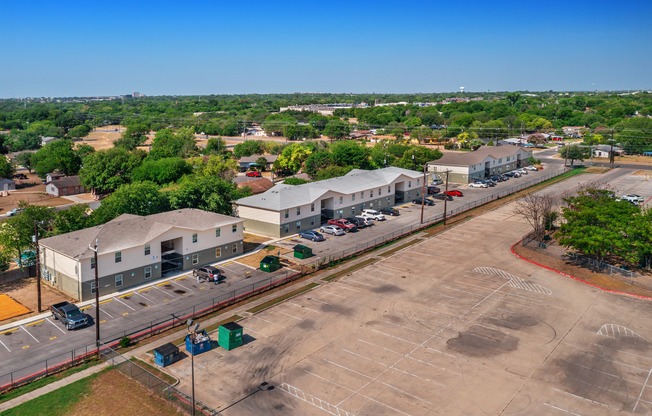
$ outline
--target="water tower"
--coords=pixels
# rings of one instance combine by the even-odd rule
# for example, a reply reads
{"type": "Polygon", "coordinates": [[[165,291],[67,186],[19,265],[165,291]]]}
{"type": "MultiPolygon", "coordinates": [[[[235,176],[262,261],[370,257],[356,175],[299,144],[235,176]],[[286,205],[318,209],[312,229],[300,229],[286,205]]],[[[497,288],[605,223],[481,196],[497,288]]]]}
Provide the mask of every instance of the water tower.
{"type": "Polygon", "coordinates": [[[459,88],[461,93],[464,93],[464,88],[466,87],[462,86],[459,88]]]}

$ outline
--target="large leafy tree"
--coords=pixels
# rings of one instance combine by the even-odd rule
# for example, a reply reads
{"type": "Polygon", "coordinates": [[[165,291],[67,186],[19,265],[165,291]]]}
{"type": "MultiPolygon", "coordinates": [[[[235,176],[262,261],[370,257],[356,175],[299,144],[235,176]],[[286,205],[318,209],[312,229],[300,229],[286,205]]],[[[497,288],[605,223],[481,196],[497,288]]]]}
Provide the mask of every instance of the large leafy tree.
{"type": "Polygon", "coordinates": [[[133,150],[137,147],[145,143],[147,139],[147,135],[150,131],[148,124],[144,123],[130,123],[127,127],[123,133],[121,138],[113,142],[116,147],[121,147],[127,150],[133,150]]]}
{"type": "Polygon", "coordinates": [[[340,166],[350,166],[357,168],[366,169],[370,167],[370,163],[369,159],[370,151],[365,145],[352,140],[334,142],[330,147],[331,153],[331,158],[334,164],[340,166]]]}
{"type": "Polygon", "coordinates": [[[166,211],[170,208],[169,202],[165,194],[159,191],[159,186],[151,182],[139,182],[123,185],[103,201],[99,208],[91,214],[91,221],[95,224],[103,224],[123,214],[130,214],[146,216],[166,211]]]}
{"type": "Polygon", "coordinates": [[[348,122],[338,119],[331,119],[326,125],[323,130],[323,134],[329,137],[332,140],[330,141],[343,139],[348,137],[351,130],[351,127],[348,122]]]}
{"type": "Polygon", "coordinates": [[[195,134],[193,128],[182,128],[175,132],[169,129],[163,129],[158,131],[152,143],[152,146],[148,158],[153,159],[158,159],[170,157],[178,157],[185,158],[197,153],[197,149],[195,141],[195,134]]]}
{"type": "Polygon", "coordinates": [[[272,114],[266,117],[262,125],[263,128],[268,135],[277,136],[284,135],[287,127],[297,125],[297,120],[289,114],[285,113],[278,113],[276,114],[272,114]]]}
{"type": "Polygon", "coordinates": [[[17,253],[17,258],[21,258],[23,250],[34,246],[33,237],[37,231],[40,237],[45,237],[55,214],[53,208],[42,206],[30,205],[22,200],[18,207],[25,209],[21,213],[13,217],[6,219],[0,226],[0,245],[17,253]]]}
{"type": "Polygon", "coordinates": [[[274,170],[290,173],[295,173],[299,171],[306,160],[312,152],[307,148],[298,143],[294,143],[285,147],[274,164],[274,170]]]}
{"type": "Polygon", "coordinates": [[[48,172],[58,171],[67,175],[77,175],[81,166],[81,158],[73,147],[74,143],[70,140],[57,140],[47,144],[32,156],[32,163],[36,172],[40,177],[44,177],[48,172]]]}
{"type": "Polygon", "coordinates": [[[5,157],[0,157],[0,178],[12,178],[12,176],[15,170],[14,167],[10,161],[5,157]]]}
{"type": "Polygon", "coordinates": [[[133,170],[132,175],[132,181],[150,181],[160,185],[171,183],[176,181],[184,175],[192,172],[192,166],[182,158],[174,157],[153,160],[146,159],[142,164],[133,170]]]}
{"type": "Polygon", "coordinates": [[[111,192],[119,188],[120,186],[131,182],[131,175],[133,170],[140,165],[145,157],[145,153],[139,150],[131,151],[131,152],[121,148],[111,148],[113,149],[104,150],[89,154],[84,160],[84,163],[80,171],[80,178],[83,185],[88,189],[92,189],[100,193],[111,192]]]}
{"type": "Polygon", "coordinates": [[[257,154],[263,154],[265,151],[265,143],[260,140],[248,140],[241,143],[235,144],[233,151],[235,157],[239,158],[251,156],[257,154]]]}
{"type": "Polygon", "coordinates": [[[227,215],[232,215],[232,201],[242,197],[250,195],[250,190],[246,189],[238,189],[234,183],[215,176],[187,176],[179,183],[178,187],[168,193],[169,202],[172,209],[191,208],[195,208],[227,215]]]}
{"type": "Polygon", "coordinates": [[[92,225],[87,214],[88,206],[84,204],[78,204],[64,210],[57,211],[52,222],[52,234],[57,235],[75,231],[86,228],[92,225]]]}
{"type": "Polygon", "coordinates": [[[569,145],[562,147],[559,151],[560,155],[564,158],[570,160],[570,165],[573,166],[576,160],[582,161],[585,159],[590,157],[590,148],[584,146],[576,145],[569,145]]]}
{"type": "Polygon", "coordinates": [[[33,168],[32,159],[33,153],[31,152],[26,151],[18,154],[17,155],[14,160],[16,164],[23,167],[27,169],[29,173],[31,173],[33,168]]]}
{"type": "Polygon", "coordinates": [[[239,165],[235,160],[216,155],[210,155],[212,156],[196,157],[188,159],[188,163],[192,168],[193,173],[198,176],[216,176],[226,180],[232,180],[239,169],[239,165]]]}

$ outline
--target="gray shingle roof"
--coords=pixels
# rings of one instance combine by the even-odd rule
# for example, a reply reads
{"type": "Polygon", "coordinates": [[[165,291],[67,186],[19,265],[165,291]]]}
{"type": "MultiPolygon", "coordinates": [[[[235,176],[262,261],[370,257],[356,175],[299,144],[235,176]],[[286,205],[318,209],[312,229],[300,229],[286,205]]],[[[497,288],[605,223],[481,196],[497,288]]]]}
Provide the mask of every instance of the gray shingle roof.
{"type": "Polygon", "coordinates": [[[432,165],[443,166],[449,165],[458,166],[467,166],[476,164],[482,162],[487,156],[491,156],[495,158],[502,158],[515,155],[519,153],[519,151],[527,151],[519,147],[511,146],[483,146],[472,152],[446,152],[440,159],[429,162],[428,163],[432,165]]]}
{"type": "Polygon", "coordinates": [[[235,202],[239,205],[278,211],[312,203],[328,192],[331,191],[343,194],[350,194],[389,184],[395,180],[401,175],[405,175],[411,178],[420,178],[423,173],[395,167],[373,170],[366,170],[354,169],[345,176],[299,185],[278,184],[271,189],[261,194],[242,198],[235,202]]]}
{"type": "Polygon", "coordinates": [[[40,245],[73,258],[83,258],[90,257],[93,253],[89,246],[94,245],[97,238],[98,241],[98,254],[113,252],[133,247],[141,246],[154,239],[161,234],[172,228],[181,228],[200,231],[243,222],[242,219],[196,209],[182,209],[146,216],[124,214],[102,225],[39,240],[40,245]]]}
{"type": "Polygon", "coordinates": [[[74,186],[79,186],[81,185],[79,176],[64,176],[66,177],[61,177],[57,179],[52,180],[51,183],[54,186],[58,188],[74,186]]]}

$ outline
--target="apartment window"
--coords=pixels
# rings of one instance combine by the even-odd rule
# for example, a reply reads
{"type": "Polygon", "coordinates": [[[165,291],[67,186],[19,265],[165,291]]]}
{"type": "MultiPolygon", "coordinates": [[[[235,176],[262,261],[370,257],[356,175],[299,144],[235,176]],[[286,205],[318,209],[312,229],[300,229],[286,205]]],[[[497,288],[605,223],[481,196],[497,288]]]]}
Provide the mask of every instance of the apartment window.
{"type": "Polygon", "coordinates": [[[285,234],[289,233],[289,225],[285,224],[287,225],[284,225],[284,232],[285,234]]]}
{"type": "Polygon", "coordinates": [[[233,254],[237,253],[237,243],[233,243],[232,248],[232,252],[233,254]]]}
{"type": "Polygon", "coordinates": [[[215,249],[215,257],[217,258],[221,258],[221,247],[219,247],[215,249]]]}
{"type": "Polygon", "coordinates": [[[216,228],[215,233],[215,237],[220,237],[221,235],[221,228],[216,228]]]}
{"type": "Polygon", "coordinates": [[[355,207],[353,207],[351,208],[352,214],[353,215],[355,216],[356,211],[355,207]]]}
{"type": "Polygon", "coordinates": [[[285,219],[289,218],[289,210],[285,210],[284,213],[284,217],[285,219]]]}
{"type": "Polygon", "coordinates": [[[343,196],[340,196],[339,199],[339,203],[342,204],[343,204],[343,196]]]}
{"type": "Polygon", "coordinates": [[[95,269],[96,265],[95,261],[95,257],[93,257],[95,256],[91,257],[90,261],[90,265],[91,269],[95,269]]]}
{"type": "Polygon", "coordinates": [[[315,220],[316,219],[312,218],[310,223],[312,227],[313,226],[315,225],[315,220]]]}
{"type": "Polygon", "coordinates": [[[122,286],[123,284],[123,275],[121,274],[119,274],[115,276],[115,286],[118,287],[122,286]]]}
{"type": "Polygon", "coordinates": [[[364,199],[364,192],[363,190],[360,194],[361,199],[364,199]]]}
{"type": "Polygon", "coordinates": [[[411,188],[411,181],[408,181],[408,187],[411,188]]]}
{"type": "Polygon", "coordinates": [[[502,163],[502,158],[499,158],[498,162],[501,163],[502,163]]]}
{"type": "Polygon", "coordinates": [[[92,281],[90,283],[90,288],[91,294],[95,294],[96,292],[96,288],[95,283],[96,282],[92,281]]]}
{"type": "Polygon", "coordinates": [[[296,215],[299,216],[301,215],[301,211],[300,207],[297,207],[296,210],[296,215]]]}
{"type": "Polygon", "coordinates": [[[148,266],[144,268],[144,278],[147,279],[151,278],[152,276],[152,270],[151,266],[148,266]]]}
{"type": "Polygon", "coordinates": [[[390,193],[391,193],[391,186],[392,185],[388,186],[387,192],[390,193]]]}
{"type": "Polygon", "coordinates": [[[378,194],[379,196],[382,195],[382,188],[378,188],[378,194]]]}
{"type": "Polygon", "coordinates": [[[192,243],[197,243],[198,239],[198,237],[197,233],[193,233],[192,236],[192,243]]]}
{"type": "Polygon", "coordinates": [[[315,204],[313,203],[311,203],[311,212],[314,212],[315,210],[315,204]]]}
{"type": "Polygon", "coordinates": [[[238,227],[237,224],[233,224],[232,227],[232,233],[236,233],[238,228],[236,227],[238,227]]]}
{"type": "Polygon", "coordinates": [[[192,264],[195,265],[199,263],[199,255],[197,254],[193,254],[192,257],[192,264]]]}
{"type": "Polygon", "coordinates": [[[115,263],[117,263],[121,262],[121,251],[119,251],[115,253],[115,263]]]}
{"type": "Polygon", "coordinates": [[[370,190],[370,198],[373,198],[374,194],[373,195],[373,190],[370,190]]]}
{"type": "Polygon", "coordinates": [[[151,251],[149,243],[148,245],[147,243],[144,247],[144,255],[150,255],[151,251]]]}

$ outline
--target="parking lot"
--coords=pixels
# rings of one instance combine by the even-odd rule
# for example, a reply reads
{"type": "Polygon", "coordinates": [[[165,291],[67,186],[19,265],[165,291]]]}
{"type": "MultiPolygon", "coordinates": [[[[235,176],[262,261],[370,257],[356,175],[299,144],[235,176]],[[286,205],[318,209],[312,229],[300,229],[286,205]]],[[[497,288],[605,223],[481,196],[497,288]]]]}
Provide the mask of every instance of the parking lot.
{"type": "MultiPolygon", "coordinates": [[[[514,212],[511,203],[388,256],[374,258],[376,262],[331,282],[322,282],[318,288],[241,321],[246,337],[246,345],[231,351],[218,349],[194,357],[198,399],[228,415],[289,414],[314,415],[330,414],[343,415],[482,415],[491,414],[542,415],[649,414],[652,410],[652,348],[652,303],[642,300],[606,293],[516,259],[509,252],[509,246],[530,229],[514,212]],[[274,391],[257,389],[263,381],[274,385],[274,391]]],[[[189,365],[183,360],[168,368],[188,387],[189,365]]]]}

